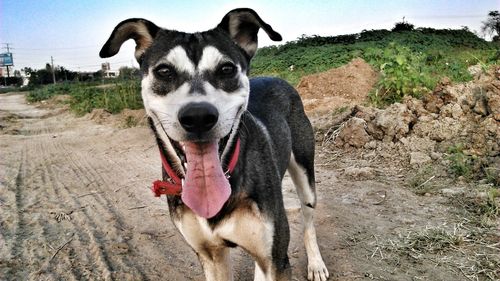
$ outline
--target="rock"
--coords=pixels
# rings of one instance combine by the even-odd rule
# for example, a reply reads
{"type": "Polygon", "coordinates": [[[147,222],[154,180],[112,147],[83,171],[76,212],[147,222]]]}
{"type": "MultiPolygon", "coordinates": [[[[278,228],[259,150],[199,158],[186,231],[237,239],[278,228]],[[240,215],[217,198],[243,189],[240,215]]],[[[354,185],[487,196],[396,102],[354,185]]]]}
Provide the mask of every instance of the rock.
{"type": "Polygon", "coordinates": [[[480,98],[476,100],[476,101],[473,108],[472,108],[475,113],[481,115],[481,116],[485,116],[488,115],[488,108],[486,100],[482,98],[480,98]]]}
{"type": "Polygon", "coordinates": [[[488,91],[486,95],[488,111],[492,114],[492,116],[495,120],[500,121],[500,92],[488,91]]]}
{"type": "Polygon", "coordinates": [[[460,118],[463,114],[462,108],[456,103],[451,103],[445,105],[441,108],[440,115],[446,117],[450,117],[454,119],[456,119],[460,118]]]}
{"type": "Polygon", "coordinates": [[[360,105],[356,105],[353,109],[352,112],[355,112],[355,117],[361,118],[367,122],[368,122],[374,119],[376,114],[379,110],[375,108],[369,107],[365,107],[360,105]]]}
{"type": "Polygon", "coordinates": [[[410,165],[415,166],[420,166],[423,164],[425,164],[431,161],[431,158],[426,154],[422,152],[411,152],[410,155],[410,165]]]}
{"type": "Polygon", "coordinates": [[[337,138],[336,143],[341,144],[340,143],[344,145],[347,144],[354,147],[359,148],[363,147],[370,139],[369,134],[365,131],[366,122],[362,118],[353,117],[347,121],[344,126],[341,130],[337,138]]]}
{"type": "Polygon", "coordinates": [[[344,170],[344,174],[345,176],[355,180],[362,180],[373,179],[375,176],[375,171],[373,168],[369,167],[355,168],[357,167],[349,167],[344,170]]]}
{"type": "Polygon", "coordinates": [[[424,107],[427,111],[434,113],[439,113],[440,109],[444,104],[443,100],[437,94],[433,93],[431,94],[429,94],[423,97],[424,107]]]}
{"type": "Polygon", "coordinates": [[[111,246],[111,250],[116,254],[120,255],[125,254],[129,252],[129,247],[127,243],[123,242],[118,242],[120,243],[113,243],[111,246]]]}
{"type": "Polygon", "coordinates": [[[364,145],[364,148],[367,149],[373,149],[377,148],[377,141],[373,140],[369,142],[364,145]]]}
{"type": "Polygon", "coordinates": [[[404,100],[403,98],[403,103],[407,106],[410,111],[418,117],[420,117],[428,114],[428,113],[424,107],[422,100],[416,99],[412,97],[408,96],[405,96],[404,100]]]}
{"type": "Polygon", "coordinates": [[[430,158],[433,160],[437,160],[441,158],[442,156],[442,154],[438,152],[432,151],[430,154],[430,158]]]}
{"type": "Polygon", "coordinates": [[[449,140],[459,135],[459,134],[463,129],[463,124],[450,117],[443,117],[443,118],[430,121],[431,122],[419,122],[414,126],[413,130],[417,136],[422,137],[428,137],[432,140],[440,142],[445,140],[449,140]]]}
{"type": "Polygon", "coordinates": [[[465,193],[465,189],[463,188],[444,188],[440,190],[441,195],[450,196],[452,197],[457,195],[461,195],[465,193]]]}
{"type": "Polygon", "coordinates": [[[482,69],[481,65],[477,64],[479,65],[474,65],[467,68],[467,71],[476,79],[478,79],[481,75],[483,73],[483,69],[482,69]]]}
{"type": "Polygon", "coordinates": [[[376,126],[384,132],[383,141],[392,141],[400,139],[408,133],[410,128],[410,123],[414,122],[417,119],[415,117],[405,104],[395,103],[390,106],[383,111],[377,112],[377,113],[373,122],[376,126]]]}

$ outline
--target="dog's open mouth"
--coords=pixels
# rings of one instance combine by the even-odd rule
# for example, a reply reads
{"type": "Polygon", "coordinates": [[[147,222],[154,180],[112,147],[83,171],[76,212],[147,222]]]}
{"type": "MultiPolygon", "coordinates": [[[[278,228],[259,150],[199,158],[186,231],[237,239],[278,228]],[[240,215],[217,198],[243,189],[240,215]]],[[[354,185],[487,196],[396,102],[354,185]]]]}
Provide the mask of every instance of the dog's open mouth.
{"type": "Polygon", "coordinates": [[[167,160],[182,179],[182,190],[181,197],[183,202],[198,215],[205,218],[209,218],[213,217],[221,210],[231,193],[231,189],[229,181],[223,169],[220,157],[222,151],[218,150],[226,147],[233,130],[224,138],[207,142],[185,141],[175,141],[168,136],[165,129],[157,116],[153,113],[150,120],[151,124],[158,136],[163,142],[164,147],[167,152],[167,160]]]}
{"type": "Polygon", "coordinates": [[[197,214],[206,218],[210,218],[216,215],[221,209],[231,194],[231,190],[229,182],[222,168],[221,162],[219,158],[219,144],[217,140],[210,142],[182,142],[174,144],[181,149],[176,149],[177,153],[183,164],[185,171],[185,177],[183,181],[182,194],[182,201],[197,214]]]}

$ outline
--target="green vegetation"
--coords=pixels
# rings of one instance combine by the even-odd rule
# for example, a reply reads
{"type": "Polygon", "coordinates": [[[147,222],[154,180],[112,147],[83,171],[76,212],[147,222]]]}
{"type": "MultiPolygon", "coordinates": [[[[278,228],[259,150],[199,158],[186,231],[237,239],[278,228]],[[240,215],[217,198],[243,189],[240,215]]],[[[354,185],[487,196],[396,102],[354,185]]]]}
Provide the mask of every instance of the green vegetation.
{"type": "Polygon", "coordinates": [[[346,64],[354,58],[361,57],[375,68],[381,72],[382,76],[376,90],[371,96],[373,102],[377,105],[381,105],[398,101],[405,95],[420,96],[427,91],[432,90],[440,79],[445,76],[456,82],[468,81],[472,78],[467,70],[468,67],[479,63],[484,66],[500,62],[500,45],[488,42],[478,37],[466,28],[458,30],[439,30],[428,28],[418,28],[418,29],[398,31],[378,30],[363,31],[358,34],[345,35],[329,37],[311,36],[303,36],[297,40],[283,45],[261,48],[254,59],[252,65],[252,76],[267,75],[280,77],[296,85],[302,76],[323,71],[346,64]],[[293,64],[293,70],[289,69],[293,64]]]}
{"type": "Polygon", "coordinates": [[[68,94],[71,87],[70,84],[66,83],[61,83],[63,84],[53,84],[38,88],[35,89],[30,92],[26,97],[26,99],[30,102],[36,102],[49,99],[54,96],[57,95],[68,94]]]}
{"type": "Polygon", "coordinates": [[[386,102],[392,103],[400,101],[405,95],[410,95],[418,98],[432,89],[435,85],[437,81],[436,77],[432,75],[425,63],[425,56],[422,54],[414,53],[407,47],[391,43],[384,49],[369,48],[365,53],[367,57],[371,58],[372,63],[379,66],[381,77],[374,92],[371,93],[370,98],[375,105],[382,105],[386,102]]]}
{"type": "Polygon", "coordinates": [[[143,108],[142,100],[140,94],[140,84],[135,81],[132,82],[118,83],[113,86],[109,86],[101,88],[95,87],[76,87],[70,94],[72,98],[70,101],[70,106],[73,111],[80,115],[91,112],[95,108],[102,108],[111,113],[120,113],[124,108],[135,109],[143,108]]]}
{"type": "Polygon", "coordinates": [[[117,113],[126,108],[133,109],[138,109],[143,107],[140,92],[140,85],[138,81],[126,81],[118,83],[96,86],[92,84],[76,83],[78,84],[67,83],[48,85],[30,92],[27,96],[27,101],[34,102],[48,99],[56,95],[65,94],[71,97],[69,101],[70,107],[76,114],[81,115],[91,112],[94,108],[102,108],[111,113],[117,113]]]}
{"type": "Polygon", "coordinates": [[[481,181],[495,187],[500,187],[500,170],[496,162],[490,162],[487,157],[481,157],[468,155],[465,151],[465,146],[460,143],[448,147],[447,151],[449,164],[448,168],[450,173],[456,177],[461,177],[467,181],[481,181]]]}
{"type": "Polygon", "coordinates": [[[415,174],[409,177],[408,182],[409,187],[418,195],[423,195],[434,192],[437,188],[432,180],[437,176],[434,173],[434,167],[431,165],[425,165],[417,170],[415,174]]]}
{"type": "Polygon", "coordinates": [[[451,173],[458,177],[470,178],[472,175],[473,166],[472,163],[473,160],[471,156],[464,154],[464,146],[461,144],[457,144],[448,148],[448,155],[449,153],[448,159],[450,162],[449,168],[451,173]]]}

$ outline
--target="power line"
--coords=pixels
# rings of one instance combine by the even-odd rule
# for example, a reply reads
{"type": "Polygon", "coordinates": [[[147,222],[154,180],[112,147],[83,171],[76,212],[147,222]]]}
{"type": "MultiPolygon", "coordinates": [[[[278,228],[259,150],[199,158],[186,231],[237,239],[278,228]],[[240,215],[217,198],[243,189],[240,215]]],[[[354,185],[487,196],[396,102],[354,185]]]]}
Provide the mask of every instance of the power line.
{"type": "Polygon", "coordinates": [[[478,15],[413,15],[415,16],[410,15],[408,16],[409,18],[424,19],[431,19],[440,18],[444,19],[467,18],[485,18],[485,15],[480,15],[476,14],[478,15]]]}
{"type": "Polygon", "coordinates": [[[85,46],[78,46],[70,47],[52,48],[29,48],[17,47],[13,49],[20,50],[43,51],[62,50],[73,50],[78,49],[93,48],[97,48],[100,46],[94,45],[89,45],[85,46]]]}

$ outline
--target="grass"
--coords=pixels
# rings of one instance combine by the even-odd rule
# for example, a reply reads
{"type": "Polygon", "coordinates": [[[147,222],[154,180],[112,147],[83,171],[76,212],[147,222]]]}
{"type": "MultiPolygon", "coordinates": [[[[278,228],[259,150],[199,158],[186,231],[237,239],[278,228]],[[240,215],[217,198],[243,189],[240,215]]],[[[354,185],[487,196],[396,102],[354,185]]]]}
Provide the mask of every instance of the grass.
{"type": "Polygon", "coordinates": [[[71,88],[71,84],[65,83],[62,83],[58,84],[52,84],[41,87],[30,91],[26,97],[28,102],[36,102],[49,99],[54,96],[57,95],[68,94],[71,88]]]}
{"type": "Polygon", "coordinates": [[[456,144],[448,148],[448,159],[450,163],[449,169],[452,174],[458,177],[463,177],[467,179],[471,178],[473,169],[472,163],[473,159],[472,157],[464,153],[464,144],[456,144]]]}
{"type": "MultiPolygon", "coordinates": [[[[448,197],[448,203],[451,208],[449,212],[456,219],[446,219],[447,223],[436,226],[428,226],[420,229],[410,228],[397,234],[395,238],[380,239],[376,236],[374,247],[371,251],[371,258],[379,257],[392,265],[395,260],[397,269],[404,270],[405,266],[411,267],[416,263],[446,268],[458,275],[463,276],[467,280],[500,280],[500,247],[498,229],[498,224],[500,216],[500,189],[486,185],[481,188],[472,185],[468,192],[459,196],[448,197]]],[[[408,183],[418,194],[427,192],[430,188],[426,186],[433,174],[431,165],[422,167],[408,183]]],[[[454,153],[464,152],[459,147],[455,147],[454,153]]]]}
{"type": "Polygon", "coordinates": [[[482,157],[467,155],[465,152],[465,144],[459,143],[449,147],[447,150],[447,159],[449,162],[449,168],[448,166],[449,173],[456,177],[460,177],[467,181],[474,181],[472,180],[482,181],[496,187],[500,187],[500,169],[498,166],[497,162],[489,160],[487,157],[482,157]]]}
{"type": "Polygon", "coordinates": [[[66,94],[70,96],[69,102],[71,110],[78,115],[82,115],[88,113],[97,108],[102,108],[111,113],[120,113],[124,108],[135,109],[143,108],[140,92],[140,83],[137,81],[126,81],[100,87],[83,83],[65,83],[53,85],[48,85],[32,91],[27,96],[28,102],[35,102],[49,99],[56,95],[66,94]]]}
{"type": "Polygon", "coordinates": [[[433,181],[436,175],[434,173],[434,167],[431,165],[425,165],[417,170],[415,174],[409,178],[408,183],[409,187],[418,195],[424,195],[428,193],[432,193],[436,188],[436,186],[433,181]]]}
{"type": "Polygon", "coordinates": [[[449,231],[442,228],[433,227],[429,227],[422,230],[410,232],[405,236],[400,238],[397,244],[395,244],[396,250],[407,254],[411,257],[416,258],[421,255],[427,253],[438,254],[436,253],[442,254],[445,252],[458,247],[464,242],[464,237],[456,227],[453,231],[449,231]]]}
{"type": "Polygon", "coordinates": [[[113,114],[121,112],[124,108],[135,109],[143,108],[142,100],[140,94],[140,84],[135,81],[130,81],[132,82],[118,83],[113,86],[104,88],[90,87],[77,87],[70,92],[71,99],[70,102],[70,108],[79,115],[91,112],[94,108],[102,108],[113,114]]]}
{"type": "Polygon", "coordinates": [[[498,199],[500,196],[500,191],[496,188],[490,188],[480,194],[483,196],[478,196],[478,191],[473,192],[460,196],[450,198],[450,204],[456,207],[459,212],[458,215],[467,220],[469,224],[484,228],[494,227],[495,226],[500,215],[500,206],[498,199]]]}
{"type": "Polygon", "coordinates": [[[435,226],[422,229],[409,231],[405,235],[400,234],[398,238],[379,241],[375,243],[375,250],[373,251],[372,258],[378,253],[381,258],[388,260],[397,260],[397,266],[401,268],[401,261],[399,257],[404,257],[408,258],[411,266],[415,263],[430,263],[437,267],[445,267],[453,271],[458,275],[462,275],[468,280],[498,280],[500,277],[500,246],[488,235],[493,233],[491,230],[485,231],[481,228],[468,226],[463,223],[455,223],[452,228],[443,226],[439,227],[435,226]]]}

